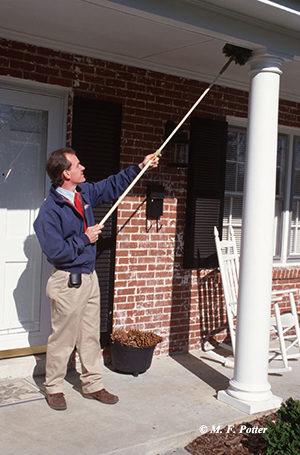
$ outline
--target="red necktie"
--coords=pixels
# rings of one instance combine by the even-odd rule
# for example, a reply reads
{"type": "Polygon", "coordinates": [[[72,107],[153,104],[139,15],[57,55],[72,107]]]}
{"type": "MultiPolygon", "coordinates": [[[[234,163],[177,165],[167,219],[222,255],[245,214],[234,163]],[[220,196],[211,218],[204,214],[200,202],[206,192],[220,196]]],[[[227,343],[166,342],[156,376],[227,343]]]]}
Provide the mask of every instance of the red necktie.
{"type": "Polygon", "coordinates": [[[82,205],[82,203],[81,196],[79,192],[75,192],[75,196],[74,200],[75,206],[79,213],[80,213],[84,220],[85,229],[86,231],[87,225],[86,220],[84,212],[82,205]]]}

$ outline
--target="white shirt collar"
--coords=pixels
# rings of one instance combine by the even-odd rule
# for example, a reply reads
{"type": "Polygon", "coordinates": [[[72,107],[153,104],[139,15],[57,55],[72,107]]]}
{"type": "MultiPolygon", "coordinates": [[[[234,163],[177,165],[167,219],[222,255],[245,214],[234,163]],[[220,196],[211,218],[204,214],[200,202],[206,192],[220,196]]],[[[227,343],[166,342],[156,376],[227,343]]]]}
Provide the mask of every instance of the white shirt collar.
{"type": "Polygon", "coordinates": [[[61,187],[57,187],[56,190],[56,191],[69,201],[74,205],[75,196],[75,192],[70,191],[65,189],[61,187]]]}

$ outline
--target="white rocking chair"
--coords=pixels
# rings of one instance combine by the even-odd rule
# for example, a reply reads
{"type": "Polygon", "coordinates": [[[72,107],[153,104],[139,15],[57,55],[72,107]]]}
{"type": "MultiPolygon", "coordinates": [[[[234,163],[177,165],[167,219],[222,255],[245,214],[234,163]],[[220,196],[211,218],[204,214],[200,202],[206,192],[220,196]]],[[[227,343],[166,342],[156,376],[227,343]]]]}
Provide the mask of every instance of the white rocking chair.
{"type": "MultiPolygon", "coordinates": [[[[291,367],[288,364],[288,360],[300,357],[300,334],[299,325],[294,296],[294,292],[298,292],[297,290],[272,292],[272,301],[274,308],[275,316],[270,318],[270,334],[276,335],[277,344],[276,348],[270,347],[269,361],[278,359],[283,361],[284,368],[269,368],[269,373],[280,373],[290,371],[291,367]],[[278,302],[284,294],[289,296],[291,311],[280,314],[278,302]],[[290,349],[297,346],[298,352],[294,353],[290,353],[290,349]],[[292,329],[296,334],[290,335],[292,329]]],[[[235,352],[236,334],[237,301],[238,293],[239,269],[239,259],[233,230],[230,225],[229,234],[229,239],[220,241],[218,230],[215,226],[214,231],[216,247],[221,277],[224,293],[229,330],[231,339],[231,346],[224,343],[219,344],[221,347],[231,350],[234,356],[235,352]]],[[[226,366],[233,366],[233,361],[225,357],[220,355],[212,350],[210,356],[221,362],[226,366]]]]}

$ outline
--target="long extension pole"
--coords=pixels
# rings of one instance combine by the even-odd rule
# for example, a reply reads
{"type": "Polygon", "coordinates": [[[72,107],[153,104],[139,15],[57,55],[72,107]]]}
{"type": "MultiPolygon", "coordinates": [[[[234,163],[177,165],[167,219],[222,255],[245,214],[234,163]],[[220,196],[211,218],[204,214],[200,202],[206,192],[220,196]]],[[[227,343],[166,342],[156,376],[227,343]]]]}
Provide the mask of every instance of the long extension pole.
{"type": "MultiPolygon", "coordinates": [[[[194,110],[203,99],[212,87],[216,82],[222,73],[220,72],[214,80],[198,99],[188,112],[170,134],[164,142],[160,147],[155,153],[155,155],[152,159],[153,160],[158,156],[159,156],[161,152],[176,133],[178,130],[187,119],[194,110]]],[[[103,218],[98,225],[103,225],[115,210],[122,201],[135,185],[142,176],[147,170],[151,163],[150,159],[149,161],[143,168],[127,188],[111,208],[103,218]]],[[[224,71],[229,66],[230,61],[226,63],[224,71]]]]}
{"type": "Polygon", "coordinates": [[[241,65],[245,64],[252,52],[247,49],[242,48],[235,46],[227,45],[223,47],[223,52],[228,56],[230,56],[229,60],[226,63],[215,78],[194,104],[183,118],[166,139],[157,151],[155,152],[155,156],[148,162],[123,193],[99,223],[99,226],[104,224],[106,221],[115,210],[125,197],[135,185],[149,167],[151,163],[151,161],[161,154],[161,152],[172,138],[187,119],[195,109],[200,103],[220,77],[228,67],[232,61],[241,65]]]}

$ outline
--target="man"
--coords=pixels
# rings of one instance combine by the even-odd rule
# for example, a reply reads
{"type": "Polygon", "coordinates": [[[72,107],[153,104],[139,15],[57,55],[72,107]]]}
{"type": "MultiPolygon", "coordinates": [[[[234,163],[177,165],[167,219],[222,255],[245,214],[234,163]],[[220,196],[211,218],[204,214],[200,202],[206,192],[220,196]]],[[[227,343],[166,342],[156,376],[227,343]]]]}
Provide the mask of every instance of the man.
{"type": "Polygon", "coordinates": [[[46,399],[50,407],[56,410],[65,410],[67,406],[63,390],[63,381],[67,371],[68,360],[75,346],[80,358],[82,369],[81,378],[83,396],[109,404],[116,404],[118,397],[106,391],[102,383],[102,360],[100,342],[100,295],[98,279],[95,271],[96,243],[103,227],[95,223],[92,208],[98,205],[118,198],[125,190],[144,166],[152,159],[149,169],[157,167],[159,160],[154,154],[147,155],[140,165],[131,166],[117,174],[95,183],[85,183],[84,172],[85,168],[80,162],[72,148],[65,148],[54,151],[47,162],[47,172],[53,184],[48,196],[42,205],[34,225],[42,250],[54,268],[47,284],[46,292],[51,302],[51,316],[52,332],[48,340],[46,360],[46,374],[45,379],[46,399]]]}

